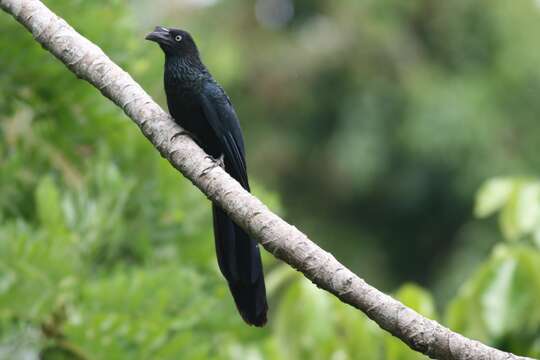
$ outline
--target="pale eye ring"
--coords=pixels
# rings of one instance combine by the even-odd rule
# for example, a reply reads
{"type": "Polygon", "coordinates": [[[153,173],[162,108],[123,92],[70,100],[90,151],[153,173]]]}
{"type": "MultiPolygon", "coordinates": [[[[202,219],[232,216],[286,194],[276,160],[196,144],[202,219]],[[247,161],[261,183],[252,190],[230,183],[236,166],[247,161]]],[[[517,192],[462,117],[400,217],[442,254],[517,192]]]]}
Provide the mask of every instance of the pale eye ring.
{"type": "Polygon", "coordinates": [[[175,39],[176,42],[180,42],[182,40],[182,36],[180,35],[176,35],[174,39],[175,39]]]}

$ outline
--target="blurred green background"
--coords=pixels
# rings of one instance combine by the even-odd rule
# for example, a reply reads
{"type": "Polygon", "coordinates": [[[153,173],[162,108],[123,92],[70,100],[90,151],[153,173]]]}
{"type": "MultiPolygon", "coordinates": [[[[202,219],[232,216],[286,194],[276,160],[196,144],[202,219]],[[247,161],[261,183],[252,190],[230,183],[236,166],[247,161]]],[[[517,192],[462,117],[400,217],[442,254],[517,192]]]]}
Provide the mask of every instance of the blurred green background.
{"type": "MultiPolygon", "coordinates": [[[[206,64],[231,96],[240,117],[247,142],[249,168],[257,196],[370,283],[457,331],[501,349],[540,358],[540,185],[539,176],[540,112],[540,2],[532,0],[453,0],[364,0],[360,1],[284,0],[83,1],[51,0],[45,3],[133,75],[164,106],[162,83],[163,53],[142,37],[157,24],[188,29],[196,39],[206,64]]],[[[127,118],[93,88],[71,74],[6,13],[0,16],[0,359],[424,359],[372,324],[365,316],[334,299],[267,254],[264,259],[271,310],[269,324],[263,331],[242,324],[215,262],[209,202],[167,164],[127,118]]]]}

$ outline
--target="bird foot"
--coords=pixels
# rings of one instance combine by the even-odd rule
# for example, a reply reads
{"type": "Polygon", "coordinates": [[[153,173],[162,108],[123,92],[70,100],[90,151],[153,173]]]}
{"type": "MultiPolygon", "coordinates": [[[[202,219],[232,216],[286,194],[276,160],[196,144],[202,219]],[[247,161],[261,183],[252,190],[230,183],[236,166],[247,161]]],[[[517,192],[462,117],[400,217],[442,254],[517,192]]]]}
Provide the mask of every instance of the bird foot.
{"type": "Polygon", "coordinates": [[[184,129],[181,129],[180,131],[176,133],[171,136],[170,141],[173,142],[177,137],[182,136],[186,136],[190,138],[194,141],[200,146],[200,144],[197,138],[193,133],[188,131],[184,129]]]}
{"type": "Polygon", "coordinates": [[[213,169],[217,167],[225,168],[224,161],[224,155],[222,154],[219,158],[215,158],[209,155],[207,155],[204,157],[212,161],[211,165],[206,168],[202,171],[201,176],[205,176],[213,169]]]}

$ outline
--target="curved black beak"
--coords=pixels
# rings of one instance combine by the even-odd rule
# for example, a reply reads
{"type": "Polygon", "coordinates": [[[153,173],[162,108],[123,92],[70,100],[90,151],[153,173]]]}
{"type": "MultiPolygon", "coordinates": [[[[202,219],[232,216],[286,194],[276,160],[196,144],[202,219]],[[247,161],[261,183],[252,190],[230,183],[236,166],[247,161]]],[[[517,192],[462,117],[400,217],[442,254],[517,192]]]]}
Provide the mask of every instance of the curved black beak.
{"type": "Polygon", "coordinates": [[[146,35],[145,39],[159,43],[170,40],[169,39],[169,29],[166,28],[161,26],[156,26],[153,32],[150,33],[146,35]]]}

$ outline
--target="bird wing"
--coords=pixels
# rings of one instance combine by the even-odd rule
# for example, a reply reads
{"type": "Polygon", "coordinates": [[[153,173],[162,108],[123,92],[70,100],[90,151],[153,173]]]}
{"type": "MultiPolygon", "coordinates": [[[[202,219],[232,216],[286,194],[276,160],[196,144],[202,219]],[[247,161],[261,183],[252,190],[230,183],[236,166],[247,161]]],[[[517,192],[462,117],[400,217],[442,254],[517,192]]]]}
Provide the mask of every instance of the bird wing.
{"type": "Polygon", "coordinates": [[[247,177],[247,169],[245,159],[245,150],[239,121],[235,111],[230,100],[220,86],[213,82],[206,82],[199,96],[199,101],[206,119],[216,137],[220,143],[223,153],[225,161],[225,168],[228,173],[239,182],[243,187],[249,191],[249,185],[247,177]]]}
{"type": "MultiPolygon", "coordinates": [[[[266,313],[268,308],[261,259],[257,244],[246,232],[236,225],[218,205],[213,204],[214,231],[218,264],[228,283],[238,309],[244,320],[250,324],[261,326],[266,322],[266,313]]],[[[231,102],[221,87],[213,81],[207,81],[199,94],[199,102],[206,121],[217,139],[225,160],[225,170],[242,185],[245,189],[249,191],[243,139],[239,122],[231,102]]]]}

